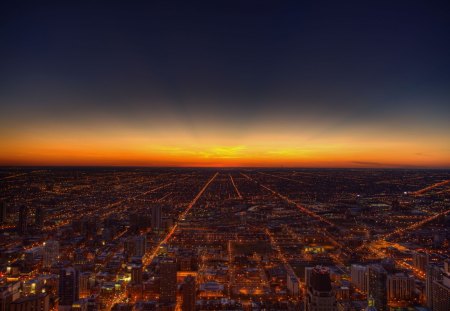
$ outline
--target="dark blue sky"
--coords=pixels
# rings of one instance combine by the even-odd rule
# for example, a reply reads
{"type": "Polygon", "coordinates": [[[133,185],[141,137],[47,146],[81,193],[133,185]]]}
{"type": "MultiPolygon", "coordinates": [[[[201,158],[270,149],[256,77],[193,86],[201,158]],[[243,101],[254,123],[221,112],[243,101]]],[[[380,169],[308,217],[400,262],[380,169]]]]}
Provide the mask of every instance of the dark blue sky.
{"type": "Polygon", "coordinates": [[[100,119],[117,120],[124,124],[143,124],[175,116],[194,129],[201,120],[216,120],[224,126],[240,127],[276,118],[278,128],[281,123],[311,122],[327,120],[326,133],[349,123],[356,124],[394,123],[393,127],[417,127],[449,134],[450,99],[450,4],[446,1],[360,1],[159,1],[60,1],[44,4],[39,1],[3,5],[1,12],[0,37],[1,41],[0,58],[1,62],[0,95],[2,116],[0,121],[9,125],[23,122],[52,124],[61,123],[82,124],[100,119]]]}

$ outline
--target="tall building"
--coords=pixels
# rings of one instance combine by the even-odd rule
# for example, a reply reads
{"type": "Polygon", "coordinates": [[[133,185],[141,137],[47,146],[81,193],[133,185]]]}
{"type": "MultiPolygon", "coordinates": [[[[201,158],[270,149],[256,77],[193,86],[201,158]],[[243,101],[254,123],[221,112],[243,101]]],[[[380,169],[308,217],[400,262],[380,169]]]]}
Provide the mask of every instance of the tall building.
{"type": "Polygon", "coordinates": [[[432,292],[432,311],[446,311],[450,310],[450,261],[448,258],[444,263],[444,268],[442,271],[441,278],[433,281],[432,292]]]}
{"type": "Polygon", "coordinates": [[[49,300],[50,295],[47,293],[41,293],[36,295],[26,296],[22,297],[11,303],[10,311],[49,311],[50,307],[50,298],[49,300]]]}
{"type": "Polygon", "coordinates": [[[387,278],[387,286],[388,300],[407,301],[411,300],[414,294],[415,284],[414,278],[410,277],[406,274],[402,273],[390,275],[387,278]]]}
{"type": "Polygon", "coordinates": [[[141,236],[137,236],[134,241],[135,243],[134,251],[134,255],[137,256],[141,257],[145,255],[146,251],[146,241],[147,243],[146,236],[144,235],[139,235],[141,236]]]}
{"type": "Polygon", "coordinates": [[[36,209],[35,214],[35,224],[36,228],[41,229],[43,228],[44,222],[44,210],[42,206],[38,206],[36,209]]]}
{"type": "Polygon", "coordinates": [[[79,275],[78,271],[73,268],[66,268],[60,270],[59,279],[59,293],[58,291],[59,299],[59,310],[70,310],[73,303],[79,300],[79,275]]]}
{"type": "Polygon", "coordinates": [[[152,209],[152,213],[151,224],[153,230],[161,230],[162,228],[162,207],[159,205],[153,205],[152,209]]]}
{"type": "Polygon", "coordinates": [[[362,265],[352,264],[351,267],[351,281],[354,286],[360,291],[364,293],[367,293],[367,267],[362,265]]]}
{"type": "Polygon", "coordinates": [[[91,276],[91,273],[89,272],[81,272],[79,278],[79,294],[80,298],[85,298],[89,296],[90,292],[89,280],[91,276]]]}
{"type": "Polygon", "coordinates": [[[307,276],[306,279],[306,288],[305,307],[305,311],[333,311],[337,310],[337,305],[334,291],[332,287],[329,270],[326,268],[320,266],[316,266],[308,271],[306,271],[307,276]]]}
{"type": "Polygon", "coordinates": [[[426,303],[427,307],[431,310],[433,310],[433,292],[434,282],[437,281],[441,281],[443,278],[443,272],[442,268],[437,265],[433,264],[429,264],[427,267],[426,278],[426,303]]]}
{"type": "Polygon", "coordinates": [[[367,289],[368,295],[372,297],[375,304],[375,308],[379,311],[383,311],[387,310],[387,290],[386,286],[387,282],[387,273],[385,269],[380,265],[375,264],[367,266],[367,289]]]}
{"type": "Polygon", "coordinates": [[[50,268],[53,264],[57,262],[59,258],[59,242],[54,240],[49,240],[45,242],[44,241],[43,258],[43,267],[46,268],[50,268]]]}
{"type": "Polygon", "coordinates": [[[19,219],[17,229],[20,234],[26,234],[28,230],[28,209],[25,205],[21,205],[19,208],[19,219]]]}
{"type": "Polygon", "coordinates": [[[11,303],[15,301],[20,298],[20,292],[21,284],[20,280],[15,282],[10,282],[6,284],[0,284],[0,311],[9,311],[10,309],[11,303]]]}
{"type": "Polygon", "coordinates": [[[413,267],[423,272],[426,272],[426,268],[428,264],[429,260],[429,256],[427,253],[421,252],[414,252],[413,255],[413,267]]]}
{"type": "Polygon", "coordinates": [[[165,303],[172,303],[176,302],[177,286],[177,265],[175,259],[167,258],[161,261],[159,265],[159,275],[161,280],[160,285],[160,302],[165,303]]]}
{"type": "Polygon", "coordinates": [[[185,311],[195,311],[196,309],[196,282],[195,278],[191,276],[187,276],[184,280],[182,290],[182,310],[185,311]]]}
{"type": "Polygon", "coordinates": [[[0,201],[0,224],[2,224],[6,223],[8,216],[8,207],[5,201],[0,201]]]}
{"type": "Polygon", "coordinates": [[[143,278],[143,276],[142,265],[134,264],[131,267],[131,283],[134,285],[138,285],[142,284],[143,278]]]}

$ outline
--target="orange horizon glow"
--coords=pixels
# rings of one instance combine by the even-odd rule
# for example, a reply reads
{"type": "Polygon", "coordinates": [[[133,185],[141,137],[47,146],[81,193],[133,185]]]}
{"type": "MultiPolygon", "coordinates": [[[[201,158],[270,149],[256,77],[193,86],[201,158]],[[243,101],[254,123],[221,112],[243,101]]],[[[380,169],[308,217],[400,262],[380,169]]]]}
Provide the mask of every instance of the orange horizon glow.
{"type": "Polygon", "coordinates": [[[140,132],[127,131],[123,129],[110,129],[103,131],[85,132],[75,131],[48,131],[40,130],[1,137],[0,153],[0,165],[5,166],[160,166],[183,167],[274,167],[377,168],[417,167],[424,168],[450,168],[450,152],[442,147],[442,137],[429,138],[415,136],[409,139],[402,137],[376,135],[369,132],[359,133],[361,135],[341,133],[313,139],[293,133],[280,133],[261,131],[239,137],[216,132],[201,136],[194,136],[184,131],[159,132],[151,135],[140,132]]]}

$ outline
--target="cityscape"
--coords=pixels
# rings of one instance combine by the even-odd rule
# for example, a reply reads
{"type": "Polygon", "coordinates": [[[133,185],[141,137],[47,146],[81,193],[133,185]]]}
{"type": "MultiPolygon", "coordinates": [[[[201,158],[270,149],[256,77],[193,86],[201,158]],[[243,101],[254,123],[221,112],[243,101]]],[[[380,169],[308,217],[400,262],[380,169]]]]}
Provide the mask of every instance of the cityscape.
{"type": "Polygon", "coordinates": [[[97,310],[316,310],[448,310],[450,299],[450,170],[326,169],[281,169],[99,168],[42,168],[5,168],[1,170],[0,306],[2,311],[97,310]]]}
{"type": "Polygon", "coordinates": [[[62,0],[58,1],[1,1],[0,21],[0,311],[209,311],[450,311],[450,1],[398,0],[282,0],[204,0],[197,1],[175,0],[62,0]]]}

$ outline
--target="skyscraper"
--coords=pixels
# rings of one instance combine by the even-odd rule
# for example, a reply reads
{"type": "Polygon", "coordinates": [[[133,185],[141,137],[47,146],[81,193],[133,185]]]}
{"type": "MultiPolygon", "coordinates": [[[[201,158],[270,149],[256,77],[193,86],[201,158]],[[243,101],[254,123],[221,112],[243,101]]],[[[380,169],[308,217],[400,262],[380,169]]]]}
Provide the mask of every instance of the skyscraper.
{"type": "Polygon", "coordinates": [[[362,265],[352,264],[351,267],[351,281],[356,288],[362,292],[365,293],[367,292],[367,267],[362,265]]]}
{"type": "Polygon", "coordinates": [[[329,270],[326,267],[317,266],[316,267],[307,272],[306,286],[305,309],[307,311],[333,311],[337,310],[337,307],[334,290],[333,290],[330,278],[329,270]]]}
{"type": "Polygon", "coordinates": [[[439,278],[433,281],[432,292],[432,311],[448,311],[450,308],[450,261],[448,258],[444,263],[444,268],[439,278]]]}
{"type": "Polygon", "coordinates": [[[387,272],[381,265],[375,264],[367,266],[367,287],[368,295],[372,297],[374,301],[376,309],[380,311],[387,310],[387,290],[386,286],[387,280],[387,272]]]}
{"type": "Polygon", "coordinates": [[[185,311],[195,311],[196,303],[196,282],[195,278],[191,276],[187,276],[184,280],[182,290],[182,298],[183,296],[182,305],[182,310],[185,311]]]}
{"type": "Polygon", "coordinates": [[[20,234],[26,234],[28,230],[28,209],[25,205],[21,205],[19,208],[19,218],[18,225],[17,229],[20,234]]]}
{"type": "Polygon", "coordinates": [[[46,268],[50,268],[53,264],[57,262],[59,257],[59,242],[54,240],[49,240],[45,242],[44,241],[43,258],[43,267],[46,268]]]}
{"type": "Polygon", "coordinates": [[[434,282],[437,281],[441,281],[443,277],[443,272],[442,268],[437,265],[433,264],[429,264],[427,267],[426,278],[426,303],[428,308],[432,310],[433,310],[433,292],[434,282]]]}
{"type": "Polygon", "coordinates": [[[59,298],[59,310],[70,310],[73,303],[79,299],[79,275],[78,271],[73,268],[66,268],[60,270],[59,279],[59,293],[58,291],[59,298]]]}
{"type": "Polygon", "coordinates": [[[137,256],[141,257],[145,255],[146,251],[146,236],[144,235],[140,235],[136,237],[134,241],[135,243],[134,251],[134,255],[137,256]]]}
{"type": "Polygon", "coordinates": [[[429,255],[427,253],[421,252],[414,252],[413,255],[413,267],[423,272],[425,272],[428,264],[429,259],[429,255]]]}
{"type": "Polygon", "coordinates": [[[131,283],[134,285],[138,285],[142,283],[143,278],[142,265],[137,264],[133,264],[132,266],[131,264],[131,283]]]}
{"type": "Polygon", "coordinates": [[[176,302],[177,284],[177,265],[175,259],[170,258],[166,258],[161,261],[159,265],[159,275],[161,280],[160,285],[160,302],[165,303],[172,303],[176,302]]]}
{"type": "Polygon", "coordinates": [[[5,201],[0,201],[0,224],[2,224],[6,222],[7,221],[8,213],[8,207],[5,201]]]}
{"type": "Polygon", "coordinates": [[[396,273],[398,274],[389,275],[387,278],[387,292],[389,300],[397,300],[408,301],[412,299],[414,294],[415,284],[414,278],[411,277],[404,273],[396,273]]]}
{"type": "Polygon", "coordinates": [[[154,205],[152,208],[152,212],[151,225],[153,230],[158,230],[162,229],[162,209],[160,205],[154,205]]]}
{"type": "Polygon", "coordinates": [[[44,220],[44,210],[42,206],[38,206],[37,208],[36,206],[35,217],[35,225],[37,229],[41,229],[43,228],[44,220]]]}

